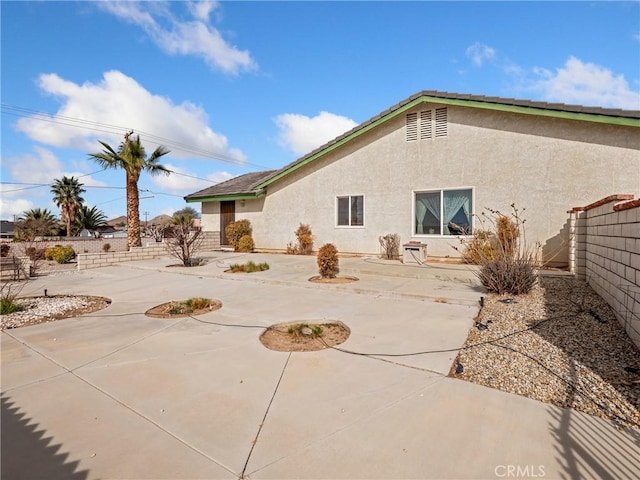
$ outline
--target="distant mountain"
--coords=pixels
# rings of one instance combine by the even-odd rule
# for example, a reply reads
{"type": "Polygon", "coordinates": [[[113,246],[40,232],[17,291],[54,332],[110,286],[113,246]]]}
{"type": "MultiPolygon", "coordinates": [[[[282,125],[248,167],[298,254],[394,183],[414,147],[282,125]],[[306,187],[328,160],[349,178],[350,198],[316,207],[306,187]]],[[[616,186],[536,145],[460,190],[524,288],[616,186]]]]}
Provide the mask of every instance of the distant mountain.
{"type": "Polygon", "coordinates": [[[113,219],[107,221],[107,224],[111,226],[117,226],[123,224],[127,225],[126,224],[127,220],[127,216],[120,216],[113,219]]]}
{"type": "Polygon", "coordinates": [[[171,216],[163,214],[164,215],[160,215],[153,218],[148,221],[149,225],[158,225],[163,224],[169,222],[172,218],[171,216]]]}

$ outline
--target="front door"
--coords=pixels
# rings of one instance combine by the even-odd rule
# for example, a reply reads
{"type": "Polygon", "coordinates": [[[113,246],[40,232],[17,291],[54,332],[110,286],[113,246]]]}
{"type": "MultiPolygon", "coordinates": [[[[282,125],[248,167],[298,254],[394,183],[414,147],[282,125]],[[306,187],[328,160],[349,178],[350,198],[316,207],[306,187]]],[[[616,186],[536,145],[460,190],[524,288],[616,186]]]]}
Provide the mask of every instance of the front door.
{"type": "Polygon", "coordinates": [[[227,225],[230,223],[235,221],[235,201],[222,201],[220,205],[220,242],[221,246],[228,246],[229,244],[225,231],[227,225]]]}

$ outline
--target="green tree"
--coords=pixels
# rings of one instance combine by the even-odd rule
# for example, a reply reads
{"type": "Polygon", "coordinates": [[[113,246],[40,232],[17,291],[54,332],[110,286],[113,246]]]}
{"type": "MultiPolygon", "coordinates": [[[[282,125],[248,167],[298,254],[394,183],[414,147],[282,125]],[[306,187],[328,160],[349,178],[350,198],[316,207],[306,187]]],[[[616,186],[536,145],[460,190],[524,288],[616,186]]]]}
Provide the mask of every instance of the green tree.
{"type": "Polygon", "coordinates": [[[200,218],[200,214],[195,208],[188,206],[174,212],[172,216],[174,218],[178,217],[178,216],[186,214],[191,216],[194,220],[200,218]]]}
{"type": "Polygon", "coordinates": [[[141,246],[138,181],[143,170],[152,175],[170,172],[167,168],[159,164],[158,160],[170,151],[163,146],[158,146],[148,158],[138,135],[133,137],[133,132],[128,132],[125,136],[125,140],[120,145],[118,151],[103,141],[99,142],[105,149],[101,152],[88,155],[104,168],[125,170],[126,180],[127,214],[127,234],[129,247],[141,246]]]}
{"type": "Polygon", "coordinates": [[[34,241],[36,237],[54,235],[58,233],[59,227],[59,222],[52,212],[47,209],[36,208],[24,212],[18,219],[16,226],[16,241],[34,241]]]}
{"type": "Polygon", "coordinates": [[[107,218],[103,211],[99,210],[96,206],[90,208],[83,204],[76,216],[74,232],[77,236],[83,229],[91,230],[95,230],[99,227],[108,226],[107,218]]]}
{"type": "Polygon", "coordinates": [[[56,179],[50,191],[54,194],[53,201],[61,209],[61,218],[66,226],[66,236],[69,237],[72,235],[72,227],[75,222],[76,217],[84,201],[80,195],[86,191],[82,188],[83,185],[74,177],[68,177],[64,176],[60,179],[56,179]]]}

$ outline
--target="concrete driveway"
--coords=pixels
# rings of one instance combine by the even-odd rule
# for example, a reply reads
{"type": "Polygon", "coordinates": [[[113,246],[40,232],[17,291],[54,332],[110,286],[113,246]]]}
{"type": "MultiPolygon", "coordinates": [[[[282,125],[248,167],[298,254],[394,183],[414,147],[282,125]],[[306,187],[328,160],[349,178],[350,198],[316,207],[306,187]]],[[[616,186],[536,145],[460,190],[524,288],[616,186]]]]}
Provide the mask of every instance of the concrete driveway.
{"type": "Polygon", "coordinates": [[[640,469],[640,431],[619,431],[604,420],[446,377],[477,311],[481,290],[467,268],[436,264],[421,267],[361,258],[341,259],[341,274],[358,276],[359,282],[341,285],[317,285],[306,280],[317,273],[314,257],[254,254],[249,257],[216,252],[207,266],[195,268],[168,267],[170,259],[146,261],[65,275],[42,277],[29,283],[22,295],[70,293],[108,296],[113,302],[107,309],[87,316],[2,332],[2,479],[299,479],[636,478],[640,469]],[[276,322],[338,320],[350,327],[351,335],[341,347],[361,355],[332,350],[298,353],[268,351],[258,340],[264,328],[276,322]],[[157,304],[198,296],[222,300],[222,309],[193,319],[161,319],[145,317],[144,312],[157,304]],[[223,274],[228,263],[250,260],[269,262],[271,270],[252,274],[223,274]]]}

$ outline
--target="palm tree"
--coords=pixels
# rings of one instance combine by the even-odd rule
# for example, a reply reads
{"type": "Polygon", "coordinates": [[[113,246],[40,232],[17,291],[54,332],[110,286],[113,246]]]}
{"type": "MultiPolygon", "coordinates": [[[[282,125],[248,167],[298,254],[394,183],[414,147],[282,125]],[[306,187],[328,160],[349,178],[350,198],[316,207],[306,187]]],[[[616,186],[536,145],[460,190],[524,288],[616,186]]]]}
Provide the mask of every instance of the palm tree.
{"type": "Polygon", "coordinates": [[[121,143],[117,152],[105,142],[99,142],[105,149],[101,152],[88,155],[103,168],[118,169],[124,169],[126,176],[127,216],[127,234],[129,247],[141,246],[139,208],[139,202],[138,181],[143,170],[153,175],[163,172],[168,174],[169,170],[158,163],[159,158],[169,153],[165,146],[160,146],[147,158],[146,152],[140,141],[139,135],[132,137],[133,131],[124,135],[125,141],[121,143]]]}
{"type": "Polygon", "coordinates": [[[61,218],[66,226],[66,236],[69,237],[72,235],[72,225],[74,224],[76,216],[82,205],[84,200],[80,195],[86,191],[82,187],[83,185],[74,177],[68,177],[64,176],[60,179],[56,179],[51,189],[54,196],[53,201],[61,209],[61,218]]]}
{"type": "Polygon", "coordinates": [[[100,227],[107,226],[107,218],[103,211],[99,210],[96,206],[90,208],[85,205],[82,205],[75,219],[75,230],[76,235],[84,229],[91,230],[95,230],[100,227]]]}
{"type": "Polygon", "coordinates": [[[32,241],[37,237],[55,235],[58,231],[58,219],[54,216],[52,212],[47,209],[36,208],[24,212],[18,219],[16,226],[16,240],[21,241],[32,241]]]}

